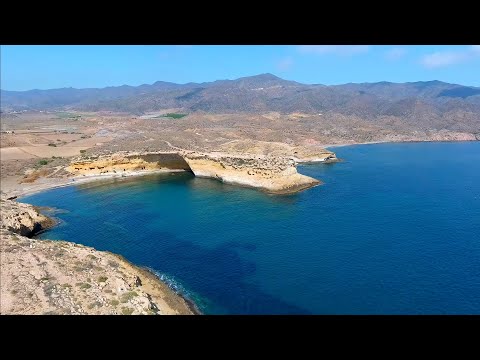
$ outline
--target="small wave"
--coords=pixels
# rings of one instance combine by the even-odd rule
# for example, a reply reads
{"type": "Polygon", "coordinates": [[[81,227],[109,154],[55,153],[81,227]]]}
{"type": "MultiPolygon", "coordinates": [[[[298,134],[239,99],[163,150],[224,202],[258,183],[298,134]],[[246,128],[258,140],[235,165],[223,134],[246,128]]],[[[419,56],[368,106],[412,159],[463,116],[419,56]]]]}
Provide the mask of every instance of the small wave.
{"type": "Polygon", "coordinates": [[[155,275],[171,289],[177,294],[178,294],[188,301],[192,303],[198,310],[202,311],[205,305],[203,299],[199,296],[188,290],[177,280],[172,276],[161,272],[146,266],[146,269],[155,275]]]}
{"type": "Polygon", "coordinates": [[[147,267],[148,270],[157,276],[160,280],[166,284],[175,292],[191,300],[192,298],[191,299],[192,294],[177,280],[172,276],[168,275],[156,270],[149,267],[147,267]]]}

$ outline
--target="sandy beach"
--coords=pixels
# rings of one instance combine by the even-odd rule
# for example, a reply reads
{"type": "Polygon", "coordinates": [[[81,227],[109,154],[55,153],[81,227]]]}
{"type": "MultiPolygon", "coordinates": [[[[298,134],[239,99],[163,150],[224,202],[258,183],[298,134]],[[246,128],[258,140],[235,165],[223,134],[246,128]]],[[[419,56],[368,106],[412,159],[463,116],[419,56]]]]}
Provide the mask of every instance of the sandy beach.
{"type": "Polygon", "coordinates": [[[61,178],[45,178],[39,179],[37,183],[32,184],[28,183],[19,184],[16,180],[19,178],[3,180],[1,189],[7,198],[14,198],[28,195],[56,188],[82,184],[96,181],[112,179],[118,179],[130,177],[137,177],[155,174],[168,173],[183,172],[183,170],[159,169],[161,170],[143,171],[131,171],[120,174],[109,173],[98,175],[88,175],[73,177],[65,179],[61,178]]]}

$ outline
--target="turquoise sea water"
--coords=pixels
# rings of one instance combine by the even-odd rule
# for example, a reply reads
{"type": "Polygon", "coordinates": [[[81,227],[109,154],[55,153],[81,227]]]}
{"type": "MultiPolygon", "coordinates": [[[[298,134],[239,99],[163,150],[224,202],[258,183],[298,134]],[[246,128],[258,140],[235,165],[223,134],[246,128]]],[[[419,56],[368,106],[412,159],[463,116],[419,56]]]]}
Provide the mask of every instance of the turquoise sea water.
{"type": "Polygon", "coordinates": [[[215,180],[194,178],[191,174],[171,174],[107,181],[57,189],[23,198],[19,201],[62,209],[56,215],[63,223],[39,237],[53,239],[65,239],[121,254],[134,263],[154,270],[174,287],[194,300],[203,312],[213,314],[480,314],[480,142],[460,143],[417,143],[362,145],[334,149],[342,163],[299,166],[299,172],[323,180],[324,184],[297,194],[284,196],[270,195],[255,190],[223,184],[215,180]]]}

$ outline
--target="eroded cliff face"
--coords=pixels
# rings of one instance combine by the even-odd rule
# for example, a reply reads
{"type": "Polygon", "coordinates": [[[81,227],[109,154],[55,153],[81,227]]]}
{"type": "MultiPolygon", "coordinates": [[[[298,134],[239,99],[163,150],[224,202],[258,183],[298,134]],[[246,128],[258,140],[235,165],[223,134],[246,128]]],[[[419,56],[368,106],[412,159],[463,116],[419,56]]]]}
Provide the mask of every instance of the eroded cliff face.
{"type": "Polygon", "coordinates": [[[296,163],[294,159],[283,157],[261,156],[262,155],[251,156],[247,156],[218,153],[203,154],[194,152],[190,152],[183,155],[195,176],[212,178],[217,179],[226,183],[257,188],[268,192],[280,194],[285,193],[293,193],[320,184],[320,181],[298,173],[296,167],[296,163]]]}
{"type": "MultiPolygon", "coordinates": [[[[318,180],[299,174],[296,168],[296,159],[292,157],[274,155],[245,154],[225,153],[221,152],[203,153],[191,151],[180,150],[176,152],[166,152],[137,154],[131,153],[118,153],[111,155],[84,157],[77,158],[67,167],[67,171],[76,175],[126,174],[137,172],[162,170],[171,171],[191,171],[196,176],[217,179],[226,183],[252,187],[273,193],[293,193],[320,184],[318,180]]],[[[334,153],[326,151],[321,154],[315,153],[314,157],[306,161],[324,161],[330,158],[336,159],[334,153]]]]}
{"type": "Polygon", "coordinates": [[[51,219],[37,212],[35,208],[28,204],[19,203],[15,201],[5,199],[1,199],[1,213],[2,215],[1,228],[23,236],[30,236],[37,232],[53,226],[55,222],[51,219]]]}
{"type": "Polygon", "coordinates": [[[94,175],[118,173],[137,171],[172,170],[190,170],[188,165],[180,154],[176,152],[163,152],[161,153],[146,153],[142,154],[130,153],[118,153],[111,155],[83,157],[77,158],[65,169],[71,173],[81,175],[94,175]]]}

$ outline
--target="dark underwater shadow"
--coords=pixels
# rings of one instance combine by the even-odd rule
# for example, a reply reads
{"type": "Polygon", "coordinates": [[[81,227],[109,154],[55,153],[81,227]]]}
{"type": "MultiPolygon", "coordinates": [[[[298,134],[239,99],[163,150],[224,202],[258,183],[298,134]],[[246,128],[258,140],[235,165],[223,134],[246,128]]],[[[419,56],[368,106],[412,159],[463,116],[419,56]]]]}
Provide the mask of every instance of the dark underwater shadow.
{"type": "Polygon", "coordinates": [[[213,313],[244,314],[311,314],[308,310],[295,306],[264,292],[257,286],[248,282],[248,278],[257,271],[254,263],[240,257],[237,250],[246,251],[256,251],[256,244],[249,244],[232,242],[223,244],[212,249],[200,246],[192,242],[178,239],[174,234],[166,232],[156,233],[157,240],[146,243],[141,255],[125,254],[120,245],[117,251],[134,263],[154,269],[162,273],[173,274],[187,289],[208,299],[217,310],[213,309],[213,313]],[[157,242],[161,242],[161,246],[157,246],[157,242]]]}

